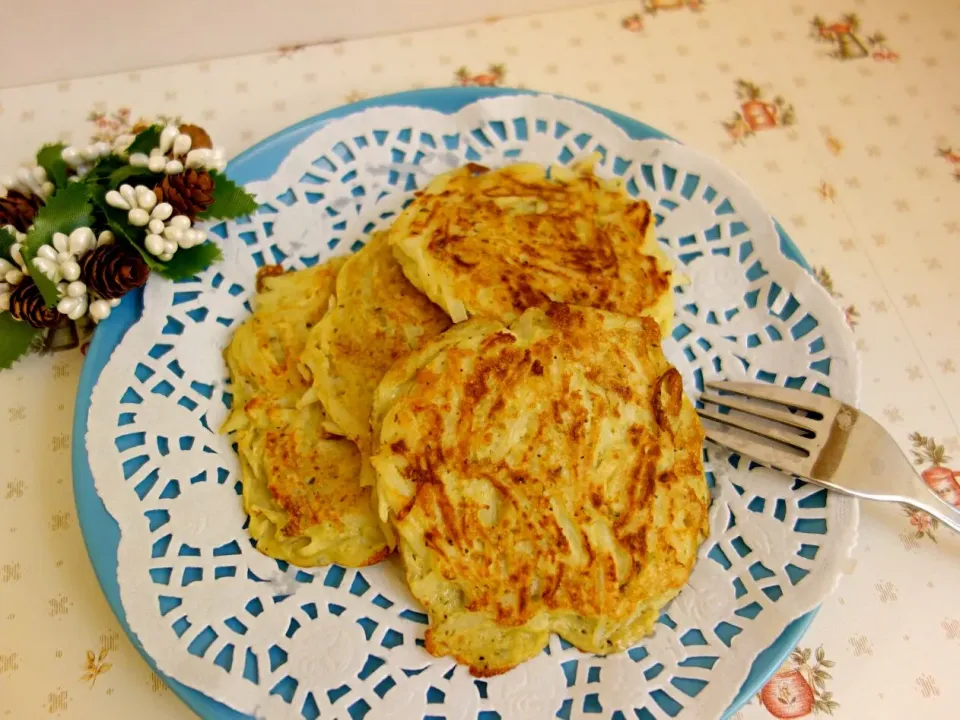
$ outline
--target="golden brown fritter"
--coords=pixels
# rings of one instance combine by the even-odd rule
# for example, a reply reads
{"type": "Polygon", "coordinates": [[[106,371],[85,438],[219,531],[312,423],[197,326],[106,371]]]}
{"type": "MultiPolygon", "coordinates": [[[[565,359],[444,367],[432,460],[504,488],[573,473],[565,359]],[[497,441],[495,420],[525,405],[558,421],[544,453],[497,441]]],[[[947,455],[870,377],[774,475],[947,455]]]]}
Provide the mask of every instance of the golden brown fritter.
{"type": "Polygon", "coordinates": [[[374,412],[380,443],[374,459],[381,509],[395,526],[410,588],[430,614],[425,647],[435,655],[452,655],[478,675],[498,674],[541,652],[553,631],[582,650],[597,653],[622,652],[651,631],[661,609],[686,583],[707,530],[709,497],[701,460],[702,431],[694,409],[684,396],[679,374],[664,358],[655,321],[569,305],[554,304],[528,310],[509,326],[479,318],[456,326],[394,366],[378,388],[374,412]]]}
{"type": "Polygon", "coordinates": [[[360,453],[350,441],[331,436],[325,427],[330,423],[320,403],[299,403],[310,383],[298,361],[309,331],[322,319],[334,289],[334,280],[344,261],[338,259],[312,269],[278,274],[270,267],[258,274],[255,312],[235,333],[224,353],[233,383],[233,408],[221,431],[234,433],[241,462],[244,508],[250,516],[249,530],[259,549],[272,557],[303,566],[337,563],[353,567],[373,564],[391,552],[372,506],[371,489],[360,487],[360,453]]]}
{"type": "MultiPolygon", "coordinates": [[[[408,282],[393,256],[384,234],[378,233],[373,236],[367,245],[347,260],[337,277],[334,304],[311,333],[301,358],[313,375],[313,386],[304,401],[319,398],[339,432],[357,444],[364,458],[368,458],[370,449],[370,417],[374,391],[388,368],[398,359],[447,328],[451,324],[445,313],[408,282]]],[[[372,484],[372,476],[363,480],[372,484]]]]}
{"type": "Polygon", "coordinates": [[[390,242],[409,280],[446,311],[456,323],[474,315],[510,322],[528,307],[544,307],[553,301],[594,307],[633,316],[650,315],[667,335],[673,312],[671,266],[659,250],[654,231],[655,220],[647,203],[629,198],[618,181],[602,180],[595,175],[590,161],[570,169],[529,164],[513,165],[494,171],[472,164],[435,178],[399,216],[389,232],[390,242]]]}

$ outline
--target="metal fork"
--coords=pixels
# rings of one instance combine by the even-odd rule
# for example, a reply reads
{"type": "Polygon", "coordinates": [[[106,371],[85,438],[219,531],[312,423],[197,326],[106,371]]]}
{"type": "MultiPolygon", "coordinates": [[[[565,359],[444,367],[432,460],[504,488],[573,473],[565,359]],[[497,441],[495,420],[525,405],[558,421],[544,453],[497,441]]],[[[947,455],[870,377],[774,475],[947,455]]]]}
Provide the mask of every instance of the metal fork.
{"type": "Polygon", "coordinates": [[[806,392],[760,383],[708,381],[699,399],[703,404],[727,408],[736,412],[721,413],[708,408],[698,410],[699,415],[708,421],[704,426],[706,437],[717,444],[771,467],[835,491],[866,499],[897,502],[924,511],[960,534],[960,511],[932,492],[918,476],[891,436],[875,420],[842,402],[806,392]]]}

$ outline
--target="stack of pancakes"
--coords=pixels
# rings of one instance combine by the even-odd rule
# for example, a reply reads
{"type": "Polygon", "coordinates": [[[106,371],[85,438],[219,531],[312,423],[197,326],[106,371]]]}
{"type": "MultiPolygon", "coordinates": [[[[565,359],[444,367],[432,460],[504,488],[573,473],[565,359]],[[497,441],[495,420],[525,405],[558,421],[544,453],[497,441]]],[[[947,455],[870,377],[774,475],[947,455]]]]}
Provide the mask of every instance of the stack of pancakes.
{"type": "Polygon", "coordinates": [[[313,269],[260,278],[256,313],[238,330],[226,353],[235,388],[234,407],[224,429],[235,433],[244,473],[244,499],[252,535],[263,552],[299,565],[375,563],[397,546],[410,588],[429,613],[426,649],[436,655],[452,655],[479,676],[501,673],[543,650],[552,631],[584,651],[606,653],[627,649],[651,631],[661,609],[685,585],[708,527],[709,496],[701,461],[702,430],[676,370],[665,360],[660,343],[672,323],[672,269],[657,247],[649,205],[630,199],[617,182],[599,179],[589,163],[567,168],[514,165],[494,172],[472,164],[437,178],[415,197],[387,232],[375,234],[357,254],[313,269]]]}

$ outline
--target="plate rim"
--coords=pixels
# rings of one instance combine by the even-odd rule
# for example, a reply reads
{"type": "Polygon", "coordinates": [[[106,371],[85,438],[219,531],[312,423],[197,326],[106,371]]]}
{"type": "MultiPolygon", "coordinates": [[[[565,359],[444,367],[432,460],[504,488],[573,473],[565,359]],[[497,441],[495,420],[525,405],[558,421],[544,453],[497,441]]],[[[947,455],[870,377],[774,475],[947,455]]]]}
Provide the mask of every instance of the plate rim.
{"type": "MultiPolygon", "coordinates": [[[[73,423],[72,464],[74,493],[78,519],[85,546],[99,584],[113,613],[131,642],[149,666],[192,711],[205,720],[254,720],[251,716],[242,714],[162,673],[129,626],[121,600],[117,575],[117,556],[120,537],[119,527],[97,493],[87,456],[87,421],[92,393],[113,350],[142,313],[143,288],[127,294],[108,319],[102,323],[91,341],[79,378],[73,423]]],[[[546,95],[576,102],[608,118],[634,139],[675,139],[647,124],[616,111],[563,95],[515,88],[439,87],[389,94],[335,107],[279,130],[238,154],[227,165],[227,174],[239,184],[268,179],[294,146],[331,121],[374,107],[411,105],[451,113],[477,100],[508,95],[546,95]]],[[[749,700],[781,666],[808,628],[819,610],[818,606],[789,623],[771,645],[755,657],[750,670],[737,695],[722,716],[726,720],[749,700]]],[[[782,254],[809,272],[813,269],[798,248],[778,222],[774,219],[782,254]]]]}

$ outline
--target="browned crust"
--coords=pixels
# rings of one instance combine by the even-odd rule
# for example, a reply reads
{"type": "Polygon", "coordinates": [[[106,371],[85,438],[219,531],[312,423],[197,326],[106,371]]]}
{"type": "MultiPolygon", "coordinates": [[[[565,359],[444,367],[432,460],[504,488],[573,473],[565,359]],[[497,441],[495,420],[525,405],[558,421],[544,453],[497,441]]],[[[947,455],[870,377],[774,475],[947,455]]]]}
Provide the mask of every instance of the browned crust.
{"type": "MultiPolygon", "coordinates": [[[[466,610],[486,616],[503,628],[520,628],[542,613],[574,613],[585,619],[625,620],[639,606],[681,588],[692,567],[705,525],[708,501],[700,457],[700,429],[692,410],[682,404],[682,382],[660,352],[658,325],[647,318],[631,319],[568,305],[551,304],[536,317],[550,331],[531,342],[521,333],[527,314],[505,331],[491,333],[469,347],[455,346],[417,375],[409,392],[393,407],[399,419],[417,425],[417,432],[387,444],[381,457],[402,456],[402,475],[415,486],[413,496],[395,515],[398,530],[424,527],[430,565],[463,594],[466,610]],[[596,522],[606,526],[628,561],[618,566],[615,556],[586,531],[596,522]],[[622,423],[611,440],[601,430],[605,421],[629,412],[648,414],[651,424],[622,423]],[[493,510],[464,491],[464,482],[485,484],[497,499],[494,523],[486,516],[493,510]],[[493,455],[489,448],[526,418],[526,430],[508,449],[493,455]],[[614,475],[606,479],[596,469],[600,461],[614,463],[614,475]],[[560,506],[574,529],[572,535],[553,507],[560,506]],[[673,527],[680,517],[692,517],[683,531],[673,527]],[[664,471],[662,461],[668,451],[676,461],[664,471]],[[448,431],[451,413],[455,414],[456,430],[448,431]]],[[[436,637],[426,648],[436,654],[453,654],[480,678],[510,669],[481,662],[436,637]]]]}
{"type": "Polygon", "coordinates": [[[643,200],[633,200],[612,183],[599,181],[590,168],[582,167],[569,178],[549,179],[531,166],[513,166],[493,171],[470,164],[444,178],[442,189],[426,190],[404,211],[392,232],[392,242],[401,245],[413,236],[432,264],[431,274],[439,273],[450,285],[451,295],[463,303],[468,314],[510,321],[528,307],[544,307],[555,301],[593,307],[638,316],[672,291],[670,273],[647,236],[654,220],[650,206],[643,200]]]}
{"type": "Polygon", "coordinates": [[[318,402],[298,405],[308,386],[298,361],[311,329],[321,320],[327,310],[341,259],[308,269],[289,273],[277,265],[263,267],[256,275],[260,291],[255,300],[256,312],[237,329],[225,354],[233,383],[236,403],[226,424],[235,435],[243,467],[244,501],[246,510],[264,521],[251,525],[253,537],[264,552],[301,566],[333,562],[357,566],[378,562],[389,552],[370,502],[370,489],[359,486],[360,454],[352,443],[341,438],[333,438],[325,428],[328,416],[318,402]],[[297,552],[319,535],[336,541],[335,546],[307,558],[297,552]],[[279,511],[265,520],[266,510],[279,511]]]}
{"type": "Polygon", "coordinates": [[[286,272],[281,265],[265,265],[257,270],[255,285],[257,293],[261,293],[265,291],[266,287],[266,282],[269,278],[281,275],[286,272]]]}

